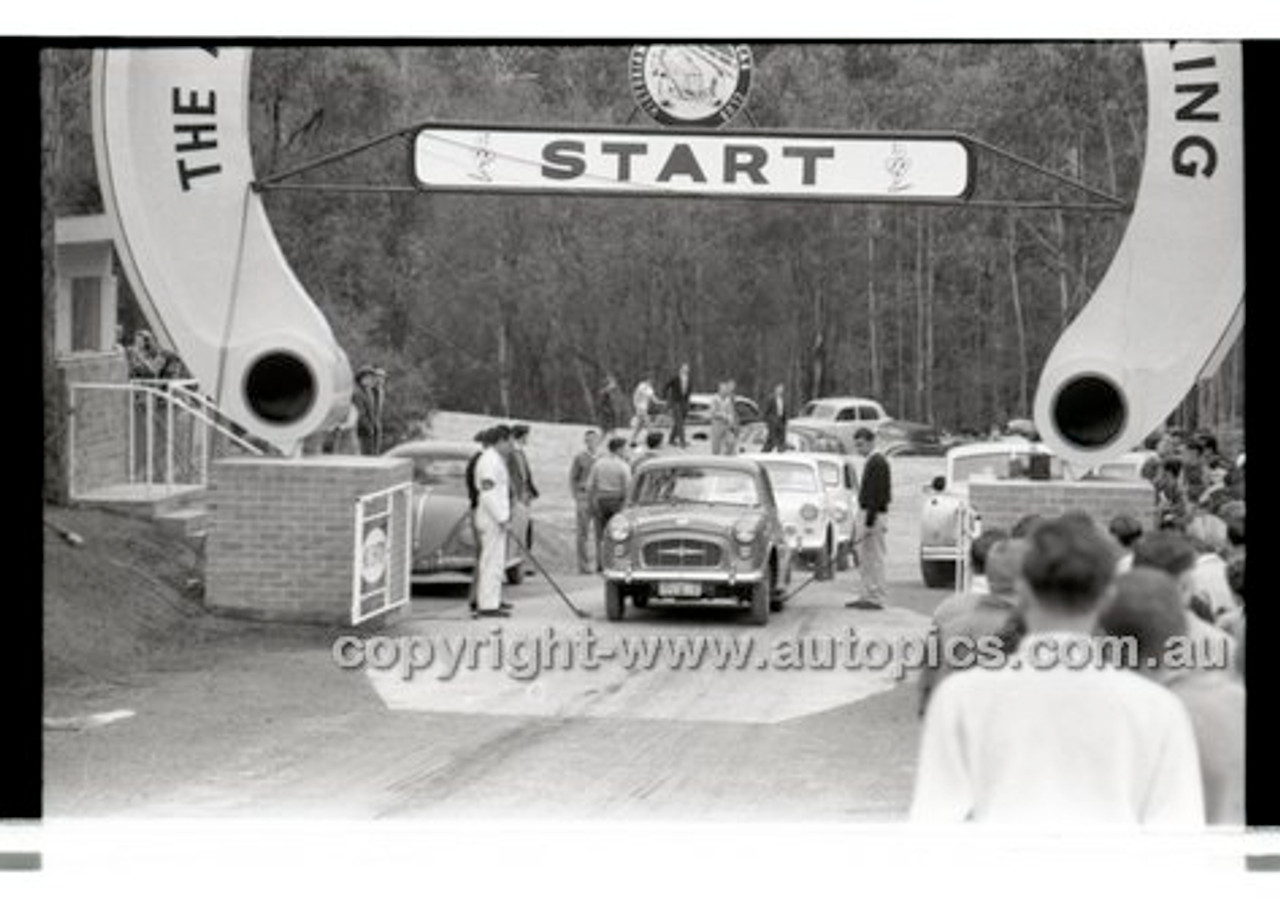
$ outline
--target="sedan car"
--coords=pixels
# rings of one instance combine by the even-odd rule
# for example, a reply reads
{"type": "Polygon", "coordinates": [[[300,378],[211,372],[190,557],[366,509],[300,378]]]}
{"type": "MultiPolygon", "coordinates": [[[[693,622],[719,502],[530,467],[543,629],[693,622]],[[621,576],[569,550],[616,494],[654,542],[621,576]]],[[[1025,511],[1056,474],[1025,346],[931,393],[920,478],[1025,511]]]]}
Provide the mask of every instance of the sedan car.
{"type": "Polygon", "coordinates": [[[865,427],[875,431],[890,420],[882,405],[877,401],[868,398],[854,397],[826,397],[812,400],[806,403],[798,416],[790,422],[794,425],[799,425],[820,430],[838,437],[848,446],[852,446],[853,437],[858,430],[865,427]]]}
{"type": "Polygon", "coordinates": [[[825,488],[820,463],[812,455],[792,453],[743,454],[744,459],[755,460],[766,471],[776,499],[780,518],[787,536],[802,561],[812,566],[819,581],[832,578],[838,547],[837,529],[832,502],[825,488]]]}
{"type": "Polygon", "coordinates": [[[882,424],[877,431],[877,437],[880,448],[886,456],[944,456],[948,448],[939,431],[929,424],[894,419],[882,424]]]}
{"type": "Polygon", "coordinates": [[[836,534],[835,567],[842,572],[850,568],[852,561],[852,552],[856,535],[856,523],[859,510],[858,498],[859,480],[854,457],[840,453],[809,453],[810,457],[817,461],[824,486],[831,504],[831,512],[836,534]]]}
{"type": "MultiPolygon", "coordinates": [[[[470,506],[465,477],[468,461],[482,448],[476,443],[438,440],[419,440],[399,445],[386,452],[386,456],[407,458],[413,461],[413,533],[412,576],[418,578],[443,573],[474,573],[478,550],[470,518],[470,506]]],[[[512,532],[520,537],[526,547],[532,546],[533,530],[527,506],[512,501],[512,532]]],[[[506,577],[510,583],[517,584],[523,580],[524,553],[513,537],[508,540],[506,577]]]]}
{"type": "Polygon", "coordinates": [[[738,457],[685,454],[651,458],[637,468],[626,506],[608,522],[602,542],[606,616],[611,620],[623,619],[627,601],[640,608],[659,598],[683,602],[727,601],[748,608],[750,623],[766,624],[770,612],[781,609],[791,577],[791,553],[768,477],[759,463],[738,457]]]}
{"type": "MultiPolygon", "coordinates": [[[[812,429],[788,426],[785,439],[787,451],[845,453],[845,447],[838,438],[812,429]]],[[[757,422],[743,428],[739,433],[738,450],[744,453],[757,453],[762,451],[767,438],[767,425],[763,422],[757,422]]]]}
{"type": "Polygon", "coordinates": [[[970,478],[978,474],[994,478],[1026,478],[1040,469],[1048,479],[1064,479],[1069,474],[1062,459],[1056,456],[1044,445],[1024,439],[1006,439],[1000,441],[975,443],[958,446],[947,452],[945,476],[938,476],[927,488],[920,521],[920,567],[924,583],[930,587],[943,587],[954,584],[960,551],[960,531],[967,510],[970,478]]]}

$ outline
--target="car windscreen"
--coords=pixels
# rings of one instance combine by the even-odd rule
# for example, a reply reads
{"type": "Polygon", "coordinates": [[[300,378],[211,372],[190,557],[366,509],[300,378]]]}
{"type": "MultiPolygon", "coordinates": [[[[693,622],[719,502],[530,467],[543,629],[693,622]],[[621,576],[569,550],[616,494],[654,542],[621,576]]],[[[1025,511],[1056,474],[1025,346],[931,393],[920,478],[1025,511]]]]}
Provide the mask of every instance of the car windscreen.
{"type": "Polygon", "coordinates": [[[774,491],[783,493],[802,492],[814,493],[821,490],[812,469],[804,464],[779,461],[768,461],[761,464],[768,473],[774,491]]]}
{"type": "Polygon", "coordinates": [[[459,455],[411,455],[414,467],[413,478],[417,484],[439,486],[465,486],[465,472],[470,457],[459,455]]]}
{"type": "MultiPolygon", "coordinates": [[[[952,482],[966,482],[976,474],[998,479],[1025,477],[1030,470],[1031,451],[1019,451],[1014,453],[1005,452],[956,458],[952,464],[952,482]]],[[[1063,461],[1057,457],[1050,457],[1050,479],[1060,479],[1064,478],[1063,461]]]]}
{"type": "Polygon", "coordinates": [[[810,418],[825,419],[835,419],[837,413],[839,409],[838,405],[818,402],[809,402],[802,410],[802,416],[810,418]]]}
{"type": "Polygon", "coordinates": [[[663,466],[645,470],[638,475],[632,496],[632,504],[639,506],[686,503],[697,504],[720,504],[736,506],[753,507],[762,504],[756,477],[748,471],[710,466],[663,466]]]}
{"type": "Polygon", "coordinates": [[[831,461],[819,461],[819,468],[824,484],[829,487],[840,487],[842,482],[841,473],[841,467],[837,464],[831,461]]]}

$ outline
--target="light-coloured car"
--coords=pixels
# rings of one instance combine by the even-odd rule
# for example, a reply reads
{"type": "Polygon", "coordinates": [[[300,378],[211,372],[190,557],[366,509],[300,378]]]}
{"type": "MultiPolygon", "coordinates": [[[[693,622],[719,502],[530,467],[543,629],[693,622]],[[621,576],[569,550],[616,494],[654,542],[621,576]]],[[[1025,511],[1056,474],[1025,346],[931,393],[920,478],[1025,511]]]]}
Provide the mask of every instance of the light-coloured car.
{"type": "Polygon", "coordinates": [[[846,447],[853,447],[853,435],[863,427],[876,431],[891,420],[883,407],[878,401],[868,398],[848,396],[818,398],[807,402],[802,408],[799,415],[791,420],[791,424],[818,429],[839,437],[846,447]]]}
{"type": "Polygon", "coordinates": [[[936,478],[926,489],[920,523],[920,567],[924,583],[930,587],[945,587],[953,584],[960,552],[960,530],[968,504],[970,479],[977,475],[998,479],[1009,478],[1027,478],[1042,462],[1047,465],[1048,479],[1064,479],[1070,474],[1062,459],[1051,453],[1047,446],[1021,438],[1006,438],[999,441],[967,444],[952,448],[947,454],[945,474],[936,478]]]}
{"type": "Polygon", "coordinates": [[[762,626],[784,604],[792,570],[791,549],[780,521],[776,501],[767,476],[757,463],[740,457],[682,454],[650,458],[637,468],[626,505],[606,525],[601,554],[605,588],[606,615],[611,621],[624,618],[627,600],[635,607],[646,607],[656,598],[687,602],[729,601],[748,608],[750,622],[762,626]]]}
{"type": "Polygon", "coordinates": [[[823,483],[831,503],[831,512],[837,539],[835,558],[836,570],[844,571],[851,566],[853,544],[856,538],[856,524],[859,511],[858,497],[859,479],[855,458],[845,454],[810,452],[805,454],[818,462],[823,483]]]}
{"type": "Polygon", "coordinates": [[[766,471],[776,499],[780,518],[787,536],[802,561],[812,566],[818,579],[831,579],[835,563],[838,541],[832,503],[825,487],[818,461],[806,453],[763,453],[742,455],[742,459],[754,460],[766,471]]]}
{"type": "MultiPolygon", "coordinates": [[[[478,549],[470,518],[470,504],[465,477],[468,461],[482,448],[476,443],[438,440],[418,440],[399,445],[386,452],[385,456],[409,458],[413,463],[413,530],[412,575],[415,579],[447,572],[474,573],[478,549]]],[[[530,548],[533,542],[533,528],[526,505],[512,502],[512,531],[530,548]]],[[[508,541],[506,578],[514,585],[523,581],[524,553],[513,537],[508,541]]]]}

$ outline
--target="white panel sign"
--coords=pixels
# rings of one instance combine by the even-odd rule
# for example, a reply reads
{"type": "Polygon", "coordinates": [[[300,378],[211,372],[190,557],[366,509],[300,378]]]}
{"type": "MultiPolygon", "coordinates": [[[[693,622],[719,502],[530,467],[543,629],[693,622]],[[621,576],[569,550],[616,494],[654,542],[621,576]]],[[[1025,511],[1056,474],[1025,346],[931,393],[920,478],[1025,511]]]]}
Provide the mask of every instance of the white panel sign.
{"type": "Polygon", "coordinates": [[[760,198],[913,200],[954,199],[966,196],[971,188],[971,151],[961,139],[951,136],[853,136],[802,134],[640,132],[544,131],[502,128],[426,127],[417,133],[414,148],[414,174],[420,186],[429,190],[472,190],[756,197],[760,198]]]}

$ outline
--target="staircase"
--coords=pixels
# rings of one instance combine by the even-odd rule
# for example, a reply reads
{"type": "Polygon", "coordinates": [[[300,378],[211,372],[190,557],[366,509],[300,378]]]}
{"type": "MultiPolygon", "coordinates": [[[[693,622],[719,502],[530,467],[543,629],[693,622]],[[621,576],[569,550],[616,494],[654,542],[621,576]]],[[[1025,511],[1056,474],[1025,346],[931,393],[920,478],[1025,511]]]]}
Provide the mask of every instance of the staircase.
{"type": "Polygon", "coordinates": [[[71,463],[70,494],[73,503],[104,508],[151,519],[175,537],[199,540],[208,532],[207,485],[212,461],[238,455],[270,455],[279,451],[242,431],[201,394],[192,380],[135,380],[127,383],[98,384],[78,383],[71,385],[70,421],[68,431],[71,463]]]}

